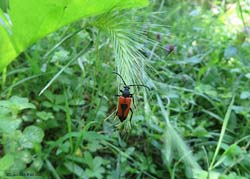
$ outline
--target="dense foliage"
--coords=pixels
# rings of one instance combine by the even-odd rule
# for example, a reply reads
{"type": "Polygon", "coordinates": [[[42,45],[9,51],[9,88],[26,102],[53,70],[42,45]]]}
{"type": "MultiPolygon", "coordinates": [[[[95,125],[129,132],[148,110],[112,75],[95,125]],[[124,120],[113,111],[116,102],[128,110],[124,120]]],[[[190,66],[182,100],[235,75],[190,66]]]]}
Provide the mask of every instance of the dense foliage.
{"type": "MultiPolygon", "coordinates": [[[[218,1],[177,1],[153,0],[147,8],[115,11],[111,10],[82,20],[63,27],[48,35],[25,50],[30,43],[24,45],[23,52],[1,73],[0,128],[0,177],[24,179],[26,174],[44,178],[64,179],[73,178],[131,178],[146,179],[161,178],[182,179],[187,178],[208,179],[250,179],[250,107],[250,10],[250,1],[218,1]],[[115,116],[117,101],[117,96],[122,88],[122,82],[112,71],[118,71],[128,84],[144,84],[150,87],[150,91],[143,88],[132,88],[135,97],[134,114],[131,124],[128,120],[122,123],[115,116]]],[[[7,12],[8,6],[6,0],[0,2],[2,12],[7,12]]],[[[0,47],[4,47],[4,43],[0,40],[0,47]]],[[[6,55],[0,54],[1,59],[6,55]]]]}

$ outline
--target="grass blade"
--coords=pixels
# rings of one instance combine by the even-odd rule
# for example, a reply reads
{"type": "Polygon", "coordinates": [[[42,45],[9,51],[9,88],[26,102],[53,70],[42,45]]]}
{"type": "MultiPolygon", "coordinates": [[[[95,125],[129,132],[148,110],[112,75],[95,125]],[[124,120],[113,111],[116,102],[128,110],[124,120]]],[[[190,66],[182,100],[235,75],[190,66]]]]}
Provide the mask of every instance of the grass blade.
{"type": "Polygon", "coordinates": [[[54,82],[67,67],[73,62],[83,55],[93,46],[93,42],[90,42],[88,46],[77,54],[74,58],[67,63],[55,76],[50,80],[44,88],[40,91],[39,96],[44,93],[47,88],[54,82]]]}
{"type": "Polygon", "coordinates": [[[168,163],[170,164],[172,159],[172,155],[173,155],[172,151],[175,150],[178,152],[180,159],[180,161],[184,161],[185,164],[187,168],[190,167],[195,170],[200,170],[200,168],[201,168],[192,155],[192,152],[188,147],[184,141],[180,136],[175,130],[170,122],[169,117],[169,112],[165,110],[163,103],[159,96],[157,94],[157,100],[159,105],[161,109],[161,111],[165,119],[166,123],[166,132],[164,136],[165,137],[165,141],[169,141],[167,143],[167,145],[165,145],[165,157],[168,163]]]}
{"type": "Polygon", "coordinates": [[[69,34],[66,36],[60,41],[51,48],[43,57],[45,59],[46,58],[54,51],[65,42],[81,31],[83,29],[80,29],[76,31],[70,34],[69,34]]]}
{"type": "Polygon", "coordinates": [[[233,107],[235,97],[233,95],[233,97],[229,106],[227,110],[226,114],[224,118],[224,120],[221,131],[219,140],[217,144],[217,145],[212,161],[210,165],[209,170],[210,171],[214,168],[214,164],[220,148],[222,143],[223,137],[224,137],[228,122],[230,118],[230,116],[232,109],[232,105],[233,107]]]}
{"type": "MultiPolygon", "coordinates": [[[[68,133],[71,133],[72,131],[72,122],[70,114],[70,109],[69,105],[68,98],[67,94],[65,92],[65,108],[66,118],[68,133]]],[[[71,152],[73,152],[73,144],[72,135],[69,139],[71,152]]]]}
{"type": "Polygon", "coordinates": [[[50,161],[46,159],[46,163],[48,170],[50,170],[52,173],[55,179],[60,179],[60,177],[57,172],[55,168],[53,166],[50,161]]]}

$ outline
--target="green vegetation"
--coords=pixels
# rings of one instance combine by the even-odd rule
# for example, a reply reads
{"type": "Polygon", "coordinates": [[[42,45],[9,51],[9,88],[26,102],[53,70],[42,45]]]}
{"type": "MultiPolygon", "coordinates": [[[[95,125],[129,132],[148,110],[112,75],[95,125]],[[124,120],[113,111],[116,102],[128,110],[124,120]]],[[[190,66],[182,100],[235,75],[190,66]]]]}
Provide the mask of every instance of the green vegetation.
{"type": "MultiPolygon", "coordinates": [[[[78,0],[74,1],[63,1],[59,0],[55,1],[37,0],[38,1],[26,0],[22,1],[16,0],[12,0],[10,3],[10,9],[7,16],[0,10],[1,23],[0,30],[1,39],[0,54],[1,54],[0,71],[18,55],[33,43],[50,33],[68,24],[81,18],[96,15],[114,10],[146,5],[148,1],[144,0],[139,0],[135,1],[127,0],[123,1],[115,0],[110,0],[102,1],[102,5],[97,1],[82,1],[78,0]]],[[[6,5],[7,1],[2,1],[3,10],[6,10],[6,5]]]]}
{"type": "Polygon", "coordinates": [[[0,67],[1,71],[0,102],[0,178],[10,178],[23,179],[33,177],[46,179],[53,178],[58,179],[79,178],[116,179],[120,178],[157,179],[246,179],[250,178],[250,61],[250,3],[246,0],[178,1],[162,0],[151,0],[148,5],[146,0],[107,0],[102,4],[97,1],[70,1],[52,1],[10,0],[0,0],[0,67]],[[136,103],[132,106],[134,113],[131,124],[128,119],[122,123],[115,116],[117,105],[117,95],[123,87],[122,80],[111,72],[118,71],[128,84],[144,84],[150,87],[150,90],[138,87],[130,87],[136,103]]]}

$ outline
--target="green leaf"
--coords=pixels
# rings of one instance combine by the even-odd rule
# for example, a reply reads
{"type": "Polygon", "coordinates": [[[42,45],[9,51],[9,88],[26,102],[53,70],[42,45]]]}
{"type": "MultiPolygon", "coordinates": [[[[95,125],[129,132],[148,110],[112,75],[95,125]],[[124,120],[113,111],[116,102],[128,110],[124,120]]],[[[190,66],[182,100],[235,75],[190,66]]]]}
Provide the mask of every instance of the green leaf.
{"type": "Polygon", "coordinates": [[[201,63],[202,59],[197,56],[192,56],[194,57],[187,58],[184,60],[176,61],[177,64],[186,64],[195,65],[199,63],[201,63]]]}
{"type": "Polygon", "coordinates": [[[102,158],[97,156],[98,157],[95,157],[93,161],[94,165],[94,168],[92,169],[96,170],[102,165],[103,161],[103,159],[102,158]]]}
{"type": "Polygon", "coordinates": [[[103,172],[104,174],[105,170],[102,166],[101,166],[104,162],[102,158],[98,156],[94,158],[92,157],[91,152],[90,154],[87,150],[85,153],[84,151],[84,159],[83,157],[82,162],[86,164],[89,168],[86,169],[86,175],[89,177],[101,178],[103,172]]]}
{"type": "Polygon", "coordinates": [[[79,177],[84,178],[89,178],[85,176],[85,171],[78,165],[72,162],[67,162],[65,163],[64,164],[64,165],[69,171],[73,173],[79,177]]]}
{"type": "Polygon", "coordinates": [[[56,155],[59,155],[61,153],[68,153],[70,148],[70,143],[67,141],[61,145],[60,146],[57,150],[56,153],[56,155]]]}
{"type": "Polygon", "coordinates": [[[17,155],[18,158],[23,162],[27,164],[31,162],[32,160],[32,156],[30,152],[31,151],[25,150],[24,151],[20,151],[17,155]]]}
{"type": "Polygon", "coordinates": [[[12,104],[13,105],[19,106],[17,107],[21,110],[26,109],[35,109],[35,106],[32,104],[28,102],[30,101],[26,98],[18,97],[19,96],[14,96],[10,98],[10,101],[12,104]]]}
{"type": "Polygon", "coordinates": [[[15,157],[15,159],[13,165],[12,164],[11,168],[8,169],[8,173],[13,174],[17,173],[17,171],[21,171],[25,170],[26,166],[26,163],[24,162],[20,159],[15,157]]]}
{"type": "Polygon", "coordinates": [[[88,147],[91,152],[95,152],[97,150],[102,148],[103,147],[100,143],[99,141],[93,140],[94,141],[90,141],[88,145],[88,147]]]}
{"type": "Polygon", "coordinates": [[[42,129],[38,127],[34,126],[29,126],[25,128],[23,132],[23,135],[29,139],[29,141],[36,143],[41,143],[43,139],[44,135],[44,133],[42,129]]]}
{"type": "Polygon", "coordinates": [[[245,177],[237,176],[236,174],[232,173],[228,175],[222,175],[222,174],[218,172],[212,171],[209,172],[209,178],[208,176],[208,172],[203,170],[196,170],[192,171],[194,172],[194,178],[197,179],[209,179],[207,178],[214,179],[248,179],[245,177]]]}
{"type": "Polygon", "coordinates": [[[1,100],[0,103],[0,109],[3,108],[9,109],[11,113],[17,113],[21,111],[21,110],[28,109],[35,109],[35,106],[32,104],[28,102],[30,101],[26,98],[24,98],[16,96],[12,96],[9,100],[1,100]]]}
{"type": "Polygon", "coordinates": [[[38,112],[37,111],[36,116],[45,121],[49,120],[50,119],[54,119],[54,117],[52,113],[51,112],[47,112],[41,111],[43,112],[38,112]]]}
{"type": "Polygon", "coordinates": [[[96,0],[89,1],[85,0],[35,0],[37,1],[31,0],[11,0],[9,14],[10,20],[9,22],[4,13],[0,10],[0,57],[0,72],[16,57],[23,51],[32,44],[40,39],[44,37],[48,34],[55,31],[64,26],[85,17],[93,16],[113,10],[117,10],[136,7],[142,7],[148,4],[148,0],[103,0],[101,4],[100,1],[96,0]]]}
{"type": "Polygon", "coordinates": [[[250,79],[250,73],[248,73],[244,76],[249,79],[250,79]]]}
{"type": "MultiPolygon", "coordinates": [[[[208,177],[208,172],[203,170],[193,170],[194,176],[195,179],[207,179],[208,177]]],[[[218,179],[220,175],[220,173],[211,171],[209,173],[209,178],[214,179],[218,179]]]]}
{"type": "Polygon", "coordinates": [[[213,166],[217,167],[218,166],[223,162],[223,163],[225,166],[229,166],[232,165],[233,161],[234,163],[234,158],[237,158],[239,155],[244,153],[241,149],[237,144],[233,144],[227,148],[221,156],[217,163],[213,166]]]}
{"type": "Polygon", "coordinates": [[[218,178],[221,179],[249,179],[246,177],[237,176],[235,173],[232,173],[228,175],[222,175],[218,178]]]}
{"type": "Polygon", "coordinates": [[[250,92],[248,91],[243,91],[240,96],[241,99],[245,99],[250,98],[250,92]]]}
{"type": "Polygon", "coordinates": [[[235,56],[237,53],[237,48],[233,47],[234,46],[230,46],[226,48],[224,52],[224,57],[228,59],[235,56]]]}
{"type": "Polygon", "coordinates": [[[69,55],[69,51],[67,51],[63,49],[60,50],[55,52],[52,58],[51,62],[54,63],[62,62],[67,61],[68,55],[69,55]]]}
{"type": "Polygon", "coordinates": [[[217,95],[217,91],[214,89],[215,88],[208,84],[198,83],[197,83],[197,86],[195,88],[198,92],[205,93],[211,96],[212,96],[216,97],[217,95]]]}
{"type": "Polygon", "coordinates": [[[33,148],[34,146],[34,144],[41,143],[43,139],[44,135],[44,133],[42,129],[38,127],[34,126],[29,126],[24,129],[23,134],[20,140],[20,142],[22,146],[22,147],[27,148],[33,148]]]}
{"type": "Polygon", "coordinates": [[[6,119],[0,119],[0,131],[4,132],[5,133],[11,133],[15,131],[20,125],[21,124],[21,120],[20,119],[16,119],[12,120],[14,119],[4,118],[6,119]]]}
{"type": "Polygon", "coordinates": [[[13,164],[14,162],[14,157],[12,155],[8,154],[6,155],[2,158],[0,160],[0,176],[2,175],[3,177],[2,172],[3,172],[10,168],[13,164]]]}
{"type": "Polygon", "coordinates": [[[42,159],[38,158],[34,160],[32,164],[32,167],[37,171],[41,170],[42,166],[43,166],[43,162],[42,159]]]}
{"type": "Polygon", "coordinates": [[[201,126],[199,126],[193,130],[193,135],[197,137],[206,137],[208,135],[208,131],[203,127],[201,126]]]}
{"type": "Polygon", "coordinates": [[[89,168],[93,168],[94,167],[93,164],[93,158],[91,154],[91,152],[90,154],[87,150],[85,153],[84,151],[84,155],[83,162],[89,166],[89,168]]]}

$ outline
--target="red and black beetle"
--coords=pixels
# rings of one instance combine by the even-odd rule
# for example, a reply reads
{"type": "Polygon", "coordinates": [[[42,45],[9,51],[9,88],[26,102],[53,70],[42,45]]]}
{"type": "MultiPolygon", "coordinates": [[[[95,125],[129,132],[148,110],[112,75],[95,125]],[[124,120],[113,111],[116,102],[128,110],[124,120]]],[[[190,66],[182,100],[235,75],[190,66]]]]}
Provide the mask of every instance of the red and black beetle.
{"type": "Polygon", "coordinates": [[[133,111],[130,106],[131,106],[132,99],[134,104],[134,101],[133,94],[130,93],[130,86],[139,86],[146,87],[148,89],[150,88],[144,85],[126,85],[125,81],[124,80],[120,74],[116,72],[112,72],[115,74],[119,76],[122,80],[125,86],[124,85],[124,90],[120,90],[120,91],[122,94],[116,96],[119,96],[118,100],[118,104],[117,109],[118,107],[116,114],[119,118],[122,123],[127,117],[130,110],[131,112],[130,121],[130,123],[133,115],[133,111]]]}

